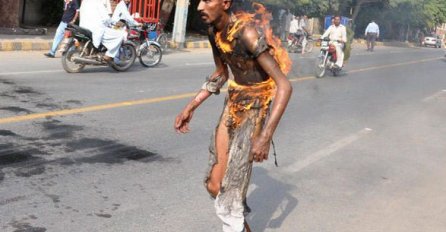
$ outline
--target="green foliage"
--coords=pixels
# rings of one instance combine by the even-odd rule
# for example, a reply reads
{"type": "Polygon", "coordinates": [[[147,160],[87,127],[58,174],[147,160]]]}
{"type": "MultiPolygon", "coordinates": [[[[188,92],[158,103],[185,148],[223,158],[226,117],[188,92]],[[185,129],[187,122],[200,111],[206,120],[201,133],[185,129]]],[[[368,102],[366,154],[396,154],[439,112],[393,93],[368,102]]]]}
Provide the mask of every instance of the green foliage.
{"type": "Polygon", "coordinates": [[[327,15],[334,14],[340,14],[354,19],[354,28],[358,35],[362,35],[365,28],[371,19],[375,19],[379,25],[383,28],[384,35],[388,38],[399,38],[401,33],[421,29],[426,31],[430,31],[438,25],[446,22],[446,0],[260,0],[260,2],[287,8],[291,10],[293,14],[300,14],[304,13],[311,17],[322,18],[327,15]]]}
{"type": "Polygon", "coordinates": [[[354,37],[354,31],[349,27],[347,27],[347,43],[345,44],[344,53],[344,61],[347,61],[350,57],[351,52],[352,48],[352,44],[354,37]]]}

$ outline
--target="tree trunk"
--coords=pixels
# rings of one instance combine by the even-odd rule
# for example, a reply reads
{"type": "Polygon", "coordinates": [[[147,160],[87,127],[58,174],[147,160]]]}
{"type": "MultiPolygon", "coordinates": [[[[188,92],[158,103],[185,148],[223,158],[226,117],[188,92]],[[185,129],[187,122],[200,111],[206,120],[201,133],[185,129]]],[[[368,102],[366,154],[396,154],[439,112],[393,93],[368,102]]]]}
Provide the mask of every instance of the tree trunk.
{"type": "Polygon", "coordinates": [[[355,23],[355,20],[357,17],[361,8],[361,6],[363,2],[363,0],[358,0],[354,8],[352,16],[352,22],[355,23]]]}

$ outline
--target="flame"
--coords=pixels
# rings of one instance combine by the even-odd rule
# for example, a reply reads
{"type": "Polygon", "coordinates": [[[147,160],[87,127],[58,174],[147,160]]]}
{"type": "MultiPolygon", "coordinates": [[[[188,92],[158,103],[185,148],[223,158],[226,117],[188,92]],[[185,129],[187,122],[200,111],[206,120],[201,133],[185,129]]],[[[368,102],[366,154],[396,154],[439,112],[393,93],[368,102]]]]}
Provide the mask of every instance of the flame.
{"type": "Polygon", "coordinates": [[[235,13],[235,20],[234,24],[225,34],[225,35],[221,32],[217,32],[215,40],[217,44],[224,53],[228,53],[233,51],[233,45],[234,35],[244,26],[249,23],[254,22],[258,27],[262,29],[265,35],[266,40],[268,44],[272,49],[270,49],[270,53],[278,64],[282,72],[286,75],[291,69],[291,65],[292,63],[286,50],[282,46],[280,39],[274,36],[272,32],[272,28],[270,26],[270,21],[272,18],[272,16],[262,4],[258,3],[253,3],[252,5],[256,13],[253,14],[241,11],[235,13]]]}
{"type": "Polygon", "coordinates": [[[236,127],[240,125],[242,121],[245,117],[244,112],[255,108],[260,110],[260,114],[258,119],[264,119],[268,111],[269,105],[273,98],[275,94],[276,87],[275,82],[270,77],[268,80],[249,86],[241,85],[232,80],[228,80],[228,87],[229,95],[230,99],[228,107],[229,113],[231,119],[230,124],[232,127],[236,127]]]}

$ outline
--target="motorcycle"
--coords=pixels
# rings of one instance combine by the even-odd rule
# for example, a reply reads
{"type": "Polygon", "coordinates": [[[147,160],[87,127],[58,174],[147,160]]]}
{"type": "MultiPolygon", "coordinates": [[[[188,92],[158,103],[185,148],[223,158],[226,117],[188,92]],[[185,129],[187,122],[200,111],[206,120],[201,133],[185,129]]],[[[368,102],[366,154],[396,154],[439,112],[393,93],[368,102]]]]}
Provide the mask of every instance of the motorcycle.
{"type": "Polygon", "coordinates": [[[136,27],[129,27],[128,40],[133,42],[136,46],[136,54],[138,57],[141,64],[146,67],[151,67],[155,66],[161,62],[162,56],[162,46],[157,42],[149,39],[149,34],[153,28],[148,24],[143,24],[142,28],[136,27]]]}
{"type": "Polygon", "coordinates": [[[336,46],[334,44],[330,43],[330,39],[329,38],[325,38],[320,41],[321,43],[321,47],[320,52],[316,60],[315,67],[316,67],[315,71],[316,77],[320,78],[324,77],[325,74],[327,69],[332,72],[333,76],[337,76],[342,69],[342,67],[337,67],[335,64],[337,60],[336,50],[336,46]]]}
{"type": "Polygon", "coordinates": [[[62,64],[65,71],[69,73],[77,73],[82,71],[86,65],[105,66],[110,66],[117,71],[126,71],[133,65],[137,55],[135,45],[130,41],[126,41],[121,44],[118,55],[112,61],[108,62],[104,60],[104,56],[107,49],[101,44],[98,49],[93,46],[92,35],[91,31],[73,24],[68,24],[65,33],[65,40],[61,50],[62,50],[62,64]]]}
{"type": "MultiPolygon", "coordinates": [[[[299,42],[299,38],[295,35],[293,34],[289,34],[287,40],[288,44],[287,48],[288,52],[301,52],[303,48],[302,47],[302,42],[299,42]]],[[[304,51],[307,52],[307,53],[312,51],[313,49],[313,40],[311,36],[307,35],[306,38],[307,42],[304,51]]],[[[303,36],[305,35],[300,35],[303,36]]]]}

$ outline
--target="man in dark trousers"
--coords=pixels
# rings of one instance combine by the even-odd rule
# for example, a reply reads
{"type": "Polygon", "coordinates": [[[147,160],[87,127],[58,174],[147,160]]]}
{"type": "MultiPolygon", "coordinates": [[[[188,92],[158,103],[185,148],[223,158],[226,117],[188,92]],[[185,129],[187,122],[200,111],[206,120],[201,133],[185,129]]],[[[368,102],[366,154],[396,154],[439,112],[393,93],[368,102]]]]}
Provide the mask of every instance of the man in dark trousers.
{"type": "Polygon", "coordinates": [[[44,54],[46,56],[50,58],[54,58],[55,56],[56,51],[60,43],[64,37],[64,33],[68,23],[74,23],[77,19],[79,12],[79,5],[77,1],[78,0],[64,0],[64,12],[60,23],[56,31],[51,49],[49,52],[44,54]]]}
{"type": "Polygon", "coordinates": [[[379,26],[372,20],[368,25],[365,31],[365,35],[367,40],[367,51],[369,51],[373,52],[374,50],[375,42],[378,37],[379,39],[379,26]]]}

